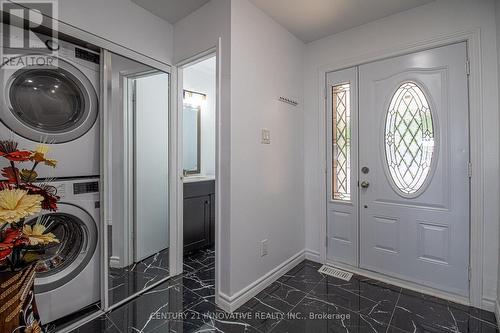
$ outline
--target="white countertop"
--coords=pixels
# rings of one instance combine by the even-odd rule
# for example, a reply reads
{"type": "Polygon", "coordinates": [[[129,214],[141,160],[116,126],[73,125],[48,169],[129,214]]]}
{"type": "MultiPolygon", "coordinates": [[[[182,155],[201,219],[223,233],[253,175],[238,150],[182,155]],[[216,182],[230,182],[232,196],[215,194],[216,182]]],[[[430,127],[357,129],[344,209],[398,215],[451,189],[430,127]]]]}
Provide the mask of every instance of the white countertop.
{"type": "Polygon", "coordinates": [[[210,175],[190,175],[188,176],[184,176],[183,181],[184,183],[199,182],[204,181],[215,180],[215,177],[210,175]]]}

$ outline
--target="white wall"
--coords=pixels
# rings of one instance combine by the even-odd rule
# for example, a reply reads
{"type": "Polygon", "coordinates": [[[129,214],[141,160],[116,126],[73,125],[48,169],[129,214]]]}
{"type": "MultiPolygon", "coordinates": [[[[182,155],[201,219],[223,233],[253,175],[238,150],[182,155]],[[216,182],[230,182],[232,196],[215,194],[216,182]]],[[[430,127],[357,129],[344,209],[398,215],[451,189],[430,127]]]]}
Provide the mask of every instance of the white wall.
{"type": "MultiPolygon", "coordinates": [[[[219,36],[222,40],[224,52],[228,52],[229,57],[230,43],[230,8],[231,3],[230,0],[212,0],[186,17],[180,20],[174,24],[174,63],[184,60],[209,49],[217,46],[219,36]]],[[[224,60],[229,62],[229,58],[224,60]]]]}
{"type": "Polygon", "coordinates": [[[59,5],[59,20],[109,40],[160,61],[171,64],[173,53],[173,29],[172,25],[147,11],[128,0],[60,0],[59,5]]]}
{"type": "Polygon", "coordinates": [[[482,65],[482,103],[484,114],[483,126],[484,158],[484,219],[485,223],[484,256],[483,303],[492,304],[496,298],[498,265],[499,183],[499,137],[497,59],[494,0],[467,1],[463,0],[441,0],[397,14],[308,44],[305,63],[305,82],[304,86],[305,100],[304,122],[305,126],[305,199],[306,245],[308,250],[319,253],[325,237],[320,234],[320,224],[326,222],[321,219],[325,199],[320,192],[319,174],[325,172],[320,157],[320,150],[324,149],[324,142],[319,142],[318,132],[323,123],[319,118],[318,96],[320,91],[318,75],[320,66],[346,61],[353,58],[381,53],[388,53],[397,48],[413,45],[445,35],[480,28],[482,65]]]}
{"type": "Polygon", "coordinates": [[[302,100],[303,78],[302,72],[304,44],[275,22],[247,0],[233,0],[231,4],[231,221],[230,289],[227,296],[232,296],[304,249],[303,142],[303,115],[302,100]],[[271,130],[271,145],[263,145],[260,138],[262,127],[271,130]],[[276,99],[282,95],[297,99],[300,106],[294,107],[280,102],[276,99]],[[260,257],[260,242],[267,238],[269,255],[260,257]]]}
{"type": "Polygon", "coordinates": [[[207,98],[202,108],[201,113],[201,175],[215,175],[215,130],[216,76],[215,56],[183,69],[183,87],[185,89],[205,94],[207,98]]]}
{"type": "Polygon", "coordinates": [[[123,46],[150,57],[156,60],[171,64],[173,53],[173,29],[172,25],[135,4],[129,0],[58,0],[58,20],[123,46]]]}
{"type": "Polygon", "coordinates": [[[112,257],[111,264],[114,267],[123,267],[130,264],[129,260],[131,259],[129,255],[132,244],[132,226],[128,225],[126,215],[126,207],[123,206],[126,199],[126,186],[123,181],[126,175],[126,167],[124,162],[126,159],[127,145],[124,139],[126,129],[124,125],[127,118],[127,111],[126,104],[128,91],[124,84],[122,73],[133,73],[146,72],[152,68],[116,54],[111,54],[111,64],[108,70],[110,71],[111,89],[109,97],[111,104],[109,110],[109,127],[106,129],[109,137],[109,148],[111,161],[107,166],[110,177],[108,180],[108,185],[111,190],[109,194],[108,211],[107,221],[112,227],[111,237],[112,241],[112,249],[109,255],[112,257]]]}
{"type": "Polygon", "coordinates": [[[170,105],[169,96],[166,92],[169,88],[169,75],[164,73],[160,74],[155,74],[142,77],[136,79],[136,96],[135,109],[130,111],[135,112],[134,117],[134,169],[135,181],[134,188],[135,206],[134,215],[135,263],[169,247],[169,222],[168,163],[169,113],[170,105]]]}
{"type": "MultiPolygon", "coordinates": [[[[495,13],[496,25],[497,57],[498,63],[499,83],[500,87],[500,0],[495,0],[495,13]]],[[[500,321],[500,251],[498,254],[498,271],[497,280],[498,278],[497,287],[497,293],[495,313],[496,313],[497,321],[500,321]]],[[[500,108],[500,92],[499,94],[499,110],[500,108]]]]}
{"type": "Polygon", "coordinates": [[[230,187],[231,126],[230,122],[231,116],[230,94],[231,38],[231,0],[211,0],[199,9],[174,24],[174,64],[208,50],[217,47],[220,39],[219,57],[217,66],[220,78],[217,89],[219,97],[219,112],[217,121],[219,129],[216,139],[220,156],[218,173],[216,181],[217,208],[216,213],[220,222],[217,232],[217,241],[216,248],[218,256],[216,271],[217,289],[224,292],[229,290],[229,272],[231,252],[229,237],[231,228],[230,213],[231,198],[230,187]]]}
{"type": "Polygon", "coordinates": [[[219,273],[217,281],[220,295],[231,297],[300,251],[304,248],[303,187],[303,144],[302,107],[293,107],[280,103],[276,99],[280,94],[302,100],[302,69],[304,44],[246,0],[212,0],[207,4],[174,25],[174,61],[180,61],[217,45],[217,39],[221,37],[221,57],[219,61],[221,80],[219,89],[221,99],[219,125],[220,175],[218,179],[220,204],[219,211],[220,221],[217,244],[219,273]],[[271,129],[271,145],[260,145],[260,128],[271,129]],[[269,239],[269,253],[267,257],[260,258],[260,239],[269,239]]]}

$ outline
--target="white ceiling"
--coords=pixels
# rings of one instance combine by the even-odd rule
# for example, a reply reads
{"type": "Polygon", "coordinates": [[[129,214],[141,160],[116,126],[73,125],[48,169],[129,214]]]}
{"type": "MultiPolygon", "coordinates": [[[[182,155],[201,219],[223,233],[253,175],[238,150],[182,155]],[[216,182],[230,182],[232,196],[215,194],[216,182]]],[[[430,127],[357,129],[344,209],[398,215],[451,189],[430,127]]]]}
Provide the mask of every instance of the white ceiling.
{"type": "Polygon", "coordinates": [[[172,24],[173,24],[191,13],[202,6],[210,0],[132,0],[133,2],[147,10],[172,24]]]}
{"type": "Polygon", "coordinates": [[[384,17],[434,1],[435,0],[249,0],[301,40],[305,42],[313,41],[384,17]]]}

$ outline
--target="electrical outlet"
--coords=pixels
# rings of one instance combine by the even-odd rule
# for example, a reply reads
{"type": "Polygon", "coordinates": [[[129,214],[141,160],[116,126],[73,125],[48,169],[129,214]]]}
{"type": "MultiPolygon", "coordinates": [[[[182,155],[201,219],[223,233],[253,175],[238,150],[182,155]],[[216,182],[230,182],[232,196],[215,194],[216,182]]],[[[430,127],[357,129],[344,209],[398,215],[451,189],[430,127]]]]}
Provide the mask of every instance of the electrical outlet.
{"type": "Polygon", "coordinates": [[[269,144],[271,143],[270,130],[268,129],[263,128],[261,131],[261,143],[264,144],[269,144]]]}
{"type": "Polygon", "coordinates": [[[261,241],[261,257],[266,256],[268,253],[268,241],[269,240],[265,239],[261,241]]]}

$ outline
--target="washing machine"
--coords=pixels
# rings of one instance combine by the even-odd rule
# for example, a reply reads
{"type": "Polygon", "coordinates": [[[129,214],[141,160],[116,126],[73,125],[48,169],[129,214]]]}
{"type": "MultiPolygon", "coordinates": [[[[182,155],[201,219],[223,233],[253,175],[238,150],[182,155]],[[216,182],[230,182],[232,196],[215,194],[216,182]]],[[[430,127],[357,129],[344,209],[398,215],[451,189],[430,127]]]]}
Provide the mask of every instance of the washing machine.
{"type": "MultiPolygon", "coordinates": [[[[30,45],[43,43],[44,47],[54,51],[51,55],[26,49],[20,54],[8,54],[11,60],[9,64],[4,63],[0,69],[0,139],[12,139],[19,142],[19,148],[33,150],[40,141],[50,144],[49,158],[58,160],[57,169],[41,166],[36,170],[40,178],[52,178],[94,176],[99,176],[99,139],[98,98],[100,74],[99,54],[83,47],[61,40],[54,40],[48,37],[32,36],[36,40],[30,45]],[[33,59],[46,59],[46,62],[27,61],[27,55],[33,59]]],[[[24,40],[22,29],[16,33],[12,33],[10,38],[24,40]]]]}
{"type": "Polygon", "coordinates": [[[33,225],[40,218],[48,227],[48,232],[54,233],[60,243],[53,243],[46,249],[40,250],[35,281],[35,297],[42,323],[46,324],[70,314],[74,313],[89,305],[100,301],[100,252],[99,231],[100,227],[99,202],[99,178],[90,178],[50,182],[50,186],[54,186],[60,199],[57,212],[43,212],[26,222],[33,225]]]}

